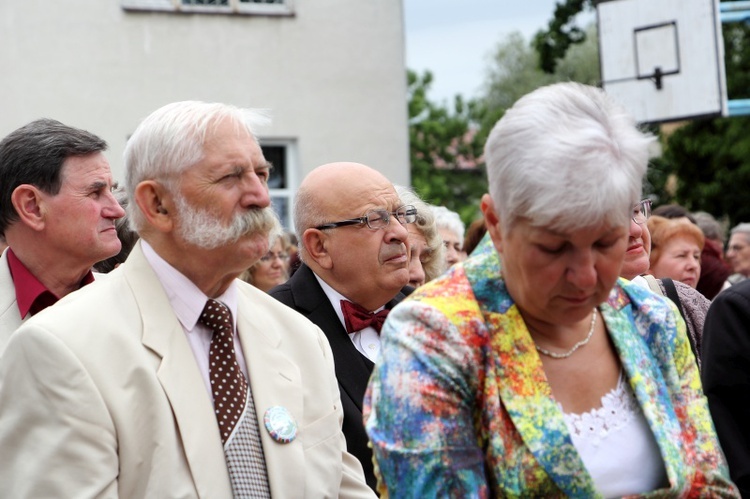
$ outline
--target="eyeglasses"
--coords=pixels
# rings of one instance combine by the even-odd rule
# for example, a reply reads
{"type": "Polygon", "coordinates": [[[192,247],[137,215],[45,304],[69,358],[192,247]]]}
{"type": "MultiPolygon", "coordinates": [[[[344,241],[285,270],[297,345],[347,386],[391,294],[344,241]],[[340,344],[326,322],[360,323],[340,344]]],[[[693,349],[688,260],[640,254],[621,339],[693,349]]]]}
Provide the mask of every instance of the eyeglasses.
{"type": "Polygon", "coordinates": [[[632,215],[632,219],[636,224],[641,225],[647,221],[651,214],[651,200],[647,199],[644,199],[634,206],[632,215]]]}
{"type": "Polygon", "coordinates": [[[268,253],[260,258],[260,261],[265,262],[271,261],[277,258],[282,260],[286,260],[288,258],[288,254],[284,252],[274,253],[276,252],[268,252],[268,253]]]}
{"type": "Polygon", "coordinates": [[[371,229],[375,230],[387,227],[393,215],[402,225],[416,222],[417,210],[413,205],[405,205],[392,212],[382,209],[368,211],[364,216],[337,222],[327,223],[314,228],[320,230],[330,229],[344,226],[365,224],[371,229]]]}

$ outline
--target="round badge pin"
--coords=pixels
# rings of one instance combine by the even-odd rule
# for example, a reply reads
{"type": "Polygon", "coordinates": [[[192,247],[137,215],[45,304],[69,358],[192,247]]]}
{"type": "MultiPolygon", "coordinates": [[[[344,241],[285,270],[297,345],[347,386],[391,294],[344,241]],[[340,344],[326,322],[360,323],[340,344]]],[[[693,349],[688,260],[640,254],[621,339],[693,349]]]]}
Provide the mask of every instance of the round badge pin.
{"type": "Polygon", "coordinates": [[[275,406],[268,409],[264,415],[264,424],[271,437],[276,441],[284,444],[292,442],[296,438],[297,428],[297,424],[291,413],[285,408],[281,406],[275,406]]]}

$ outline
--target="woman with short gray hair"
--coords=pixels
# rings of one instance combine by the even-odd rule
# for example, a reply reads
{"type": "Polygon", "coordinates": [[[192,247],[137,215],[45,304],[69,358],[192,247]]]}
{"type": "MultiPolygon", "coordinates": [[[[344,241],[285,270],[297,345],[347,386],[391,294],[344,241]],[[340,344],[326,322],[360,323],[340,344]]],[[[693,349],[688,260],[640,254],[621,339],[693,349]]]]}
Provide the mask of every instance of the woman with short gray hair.
{"type": "Polygon", "coordinates": [[[652,138],[638,131],[632,119],[601,90],[569,82],[541,88],[520,99],[496,124],[485,147],[490,192],[480,203],[490,237],[468,259],[419,289],[391,311],[383,329],[380,358],[371,377],[364,413],[384,487],[391,495],[417,497],[614,497],[655,493],[664,497],[711,496],[736,497],[712,424],[682,320],[671,302],[618,277],[627,246],[630,219],[638,202],[652,138]]]}

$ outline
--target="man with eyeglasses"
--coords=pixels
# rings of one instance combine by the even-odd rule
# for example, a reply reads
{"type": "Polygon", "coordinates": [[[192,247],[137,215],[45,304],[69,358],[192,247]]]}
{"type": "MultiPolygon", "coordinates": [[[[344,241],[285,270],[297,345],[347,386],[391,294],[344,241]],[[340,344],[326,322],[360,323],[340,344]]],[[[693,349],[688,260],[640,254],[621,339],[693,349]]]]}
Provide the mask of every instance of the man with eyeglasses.
{"type": "Polygon", "coordinates": [[[369,378],[380,349],[379,331],[387,311],[404,298],[411,288],[405,288],[409,280],[407,254],[408,234],[405,224],[415,222],[417,210],[412,206],[403,206],[391,182],[376,170],[358,163],[332,163],[315,168],[302,182],[295,198],[294,219],[302,264],[289,281],[271,290],[270,295],[301,313],[321,328],[326,335],[332,348],[344,413],[343,429],[347,442],[348,451],[356,456],[362,463],[368,483],[374,490],[376,483],[372,463],[372,458],[362,420],[362,402],[369,378]]]}

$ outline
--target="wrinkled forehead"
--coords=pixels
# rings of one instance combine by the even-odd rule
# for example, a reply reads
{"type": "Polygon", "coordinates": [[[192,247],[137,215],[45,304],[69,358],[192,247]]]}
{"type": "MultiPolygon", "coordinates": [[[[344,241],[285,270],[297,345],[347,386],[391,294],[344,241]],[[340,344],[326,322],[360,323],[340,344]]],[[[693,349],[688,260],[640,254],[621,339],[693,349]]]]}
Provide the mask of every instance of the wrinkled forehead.
{"type": "Polygon", "coordinates": [[[101,151],[98,151],[83,155],[72,155],[67,157],[62,163],[59,173],[59,177],[61,185],[68,186],[75,184],[87,184],[104,180],[111,180],[111,170],[110,165],[106,157],[101,151]]]}
{"type": "Polygon", "coordinates": [[[379,209],[384,209],[388,211],[394,211],[402,205],[393,185],[389,181],[379,182],[371,180],[366,180],[358,184],[343,185],[338,193],[332,193],[326,197],[330,211],[340,215],[362,216],[369,211],[379,209]]]}

